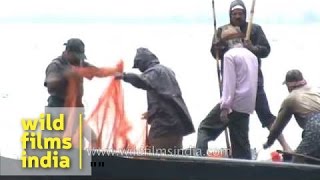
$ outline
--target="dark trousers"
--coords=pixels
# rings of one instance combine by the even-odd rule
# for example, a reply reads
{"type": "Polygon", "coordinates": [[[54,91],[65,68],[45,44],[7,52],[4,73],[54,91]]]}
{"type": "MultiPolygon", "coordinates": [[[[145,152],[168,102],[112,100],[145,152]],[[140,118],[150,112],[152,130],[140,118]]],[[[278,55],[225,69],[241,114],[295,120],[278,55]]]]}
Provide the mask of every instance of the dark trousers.
{"type": "MultiPolygon", "coordinates": [[[[305,127],[302,133],[302,140],[296,150],[296,153],[311,156],[316,158],[320,158],[320,130],[319,132],[320,126],[320,113],[314,113],[310,115],[306,122],[305,127]]],[[[301,158],[294,156],[293,159],[294,162],[299,162],[301,158]]],[[[314,163],[319,164],[320,162],[315,162],[308,160],[305,161],[308,163],[314,163]]]]}
{"type": "Polygon", "coordinates": [[[156,138],[150,138],[148,139],[150,147],[150,151],[153,153],[166,154],[180,154],[182,149],[183,136],[177,135],[169,135],[171,136],[167,136],[156,138]]]}
{"type": "Polygon", "coordinates": [[[267,127],[271,125],[274,121],[276,117],[271,113],[269,106],[267,97],[263,86],[258,86],[257,89],[257,93],[255,109],[257,115],[262,125],[262,127],[267,127]]]}
{"type": "MultiPolygon", "coordinates": [[[[82,103],[77,105],[80,105],[76,107],[64,107],[64,103],[65,103],[64,99],[60,98],[56,96],[49,96],[48,100],[48,104],[45,108],[45,112],[46,114],[50,114],[52,120],[58,118],[59,118],[61,113],[64,114],[65,118],[65,128],[67,128],[68,121],[69,109],[67,108],[76,108],[76,110],[74,112],[74,117],[72,126],[72,134],[74,134],[77,130],[79,126],[79,114],[82,114],[82,118],[84,118],[85,117],[84,112],[84,108],[82,104],[82,103]]],[[[43,133],[46,136],[52,136],[56,135],[58,136],[63,134],[63,132],[59,131],[50,131],[44,130],[43,133]]],[[[83,133],[87,136],[89,130],[86,130],[86,133],[83,133]]],[[[84,128],[87,129],[87,127],[84,128]]]]}
{"type": "Polygon", "coordinates": [[[272,114],[270,110],[268,101],[264,88],[264,78],[261,70],[259,67],[258,74],[258,83],[256,101],[255,110],[258,117],[262,125],[262,127],[267,127],[271,125],[274,121],[276,117],[272,114]]]}
{"type": "Polygon", "coordinates": [[[220,117],[220,104],[217,104],[200,124],[198,129],[197,144],[196,143],[197,152],[201,152],[202,155],[206,155],[208,148],[208,142],[211,140],[215,140],[225,129],[228,125],[230,132],[230,138],[231,144],[232,158],[247,159],[251,159],[251,153],[249,139],[248,135],[249,133],[249,114],[237,112],[234,111],[228,115],[229,121],[227,124],[221,122],[220,117]]]}

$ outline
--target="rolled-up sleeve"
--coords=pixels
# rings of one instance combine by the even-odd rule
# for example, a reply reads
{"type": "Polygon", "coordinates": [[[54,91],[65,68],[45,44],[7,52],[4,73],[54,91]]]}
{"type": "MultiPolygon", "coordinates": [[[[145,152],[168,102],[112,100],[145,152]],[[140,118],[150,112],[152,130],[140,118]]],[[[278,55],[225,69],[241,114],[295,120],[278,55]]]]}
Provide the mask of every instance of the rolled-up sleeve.
{"type": "Polygon", "coordinates": [[[49,88],[51,83],[54,82],[52,83],[59,81],[63,78],[63,72],[61,72],[61,71],[57,64],[53,63],[49,64],[46,70],[46,75],[44,83],[44,87],[45,86],[49,88]]]}
{"type": "Polygon", "coordinates": [[[272,145],[274,142],[282,132],[283,130],[290,120],[292,118],[293,112],[291,107],[293,103],[290,99],[285,99],[282,104],[277,117],[270,130],[270,133],[268,137],[268,142],[267,140],[268,145],[272,145]]]}

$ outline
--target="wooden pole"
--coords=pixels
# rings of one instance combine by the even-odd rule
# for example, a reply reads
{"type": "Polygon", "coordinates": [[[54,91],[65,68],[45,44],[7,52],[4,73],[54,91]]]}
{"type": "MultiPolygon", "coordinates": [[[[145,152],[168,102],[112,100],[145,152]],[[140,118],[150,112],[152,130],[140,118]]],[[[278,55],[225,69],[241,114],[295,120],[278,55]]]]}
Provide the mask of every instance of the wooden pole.
{"type": "MultiPolygon", "coordinates": [[[[221,98],[222,94],[221,72],[219,62],[219,50],[216,50],[216,64],[217,70],[218,82],[220,98],[221,98]]],[[[227,126],[224,132],[225,132],[225,136],[227,149],[227,153],[229,158],[231,157],[231,148],[229,136],[229,131],[227,126]]],[[[214,34],[217,35],[216,18],[215,9],[214,0],[212,0],[213,15],[214,23],[214,34]]]]}
{"type": "Polygon", "coordinates": [[[249,20],[247,28],[245,40],[250,40],[250,35],[252,30],[252,26],[254,13],[255,4],[256,0],[254,0],[252,1],[252,5],[251,7],[249,20]]]}
{"type": "Polygon", "coordinates": [[[287,154],[293,156],[300,157],[311,160],[315,161],[320,163],[320,159],[318,158],[306,155],[293,152],[289,152],[280,150],[277,150],[278,153],[283,154],[287,154]]]}

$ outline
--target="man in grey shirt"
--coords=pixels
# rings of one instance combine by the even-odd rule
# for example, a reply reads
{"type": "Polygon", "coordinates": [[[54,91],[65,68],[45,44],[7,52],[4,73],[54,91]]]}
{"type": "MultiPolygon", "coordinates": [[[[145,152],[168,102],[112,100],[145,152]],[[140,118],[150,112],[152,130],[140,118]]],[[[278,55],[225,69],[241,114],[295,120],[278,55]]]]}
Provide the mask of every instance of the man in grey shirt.
{"type": "MultiPolygon", "coordinates": [[[[302,140],[296,150],[297,153],[301,154],[315,157],[320,158],[320,96],[320,92],[318,88],[313,88],[307,85],[307,83],[302,74],[299,70],[294,69],[287,72],[286,78],[284,83],[288,87],[289,94],[283,101],[277,117],[270,130],[270,133],[265,144],[264,143],[264,148],[268,148],[273,144],[275,140],[281,133],[290,120],[293,114],[298,124],[303,130],[302,136],[302,140]]],[[[295,162],[304,162],[304,159],[300,157],[294,157],[293,160],[295,162]]]]}
{"type": "MultiPolygon", "coordinates": [[[[83,107],[84,107],[82,100],[83,94],[83,77],[84,77],[90,80],[94,77],[106,77],[114,74],[119,71],[118,68],[98,68],[92,65],[85,61],[86,57],[85,52],[85,45],[81,39],[75,38],[71,38],[64,45],[66,46],[65,50],[62,55],[56,58],[50,62],[46,69],[46,75],[44,85],[47,89],[49,94],[48,100],[48,104],[46,110],[47,113],[51,113],[53,117],[51,118],[59,117],[60,111],[65,107],[76,107],[82,111],[77,113],[84,113],[83,107]],[[76,67],[84,67],[90,69],[90,73],[82,73],[81,71],[77,71],[76,67]],[[69,105],[68,99],[71,96],[76,96],[75,103],[69,105]],[[72,93],[68,92],[68,90],[70,83],[74,83],[75,87],[72,93]]],[[[78,126],[77,121],[72,123],[72,132],[74,133],[78,126]]]]}

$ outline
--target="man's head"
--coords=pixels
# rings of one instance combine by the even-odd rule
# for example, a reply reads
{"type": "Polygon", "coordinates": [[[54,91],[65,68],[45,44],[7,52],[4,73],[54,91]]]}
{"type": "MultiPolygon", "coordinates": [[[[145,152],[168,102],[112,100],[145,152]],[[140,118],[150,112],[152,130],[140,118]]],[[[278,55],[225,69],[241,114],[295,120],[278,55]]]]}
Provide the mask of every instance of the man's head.
{"type": "Polygon", "coordinates": [[[286,73],[285,82],[284,80],[283,84],[286,84],[289,91],[290,92],[294,89],[298,87],[300,87],[306,85],[306,83],[305,79],[304,79],[302,74],[299,70],[295,69],[291,70],[290,70],[286,73]]]}
{"type": "Polygon", "coordinates": [[[246,22],[246,8],[242,0],[234,0],[230,5],[229,13],[230,17],[230,23],[235,26],[243,26],[246,22]]]}
{"type": "Polygon", "coordinates": [[[159,61],[155,54],[153,54],[150,50],[146,48],[141,47],[139,48],[138,48],[134,59],[134,63],[133,68],[137,68],[142,72],[143,72],[153,65],[155,64],[159,64],[159,61]]]}
{"type": "Polygon", "coordinates": [[[225,42],[226,46],[227,44],[228,49],[235,47],[243,47],[243,44],[242,39],[244,36],[243,32],[242,34],[240,28],[237,26],[228,25],[227,27],[222,30],[221,34],[221,38],[222,42],[225,42]]]}
{"type": "Polygon", "coordinates": [[[65,50],[68,61],[72,64],[78,64],[85,59],[86,59],[85,50],[85,46],[82,40],[81,40],[77,38],[71,38],[65,43],[63,44],[67,47],[66,48],[65,50]]]}

